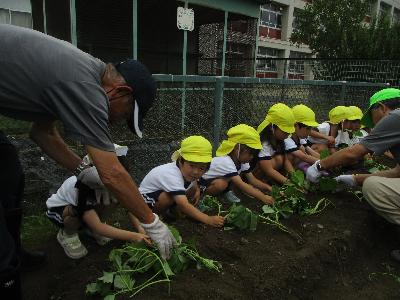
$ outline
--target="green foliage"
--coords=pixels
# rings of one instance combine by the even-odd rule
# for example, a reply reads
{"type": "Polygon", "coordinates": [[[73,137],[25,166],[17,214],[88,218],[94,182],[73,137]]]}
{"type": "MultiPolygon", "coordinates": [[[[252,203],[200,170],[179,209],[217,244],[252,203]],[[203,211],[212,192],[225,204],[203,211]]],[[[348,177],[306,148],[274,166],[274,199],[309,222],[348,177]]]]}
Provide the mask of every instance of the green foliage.
{"type": "Polygon", "coordinates": [[[219,215],[227,213],[225,216],[225,225],[224,230],[230,230],[234,229],[255,231],[257,227],[258,221],[258,215],[253,212],[249,209],[242,205],[232,204],[228,210],[229,211],[222,211],[222,205],[217,198],[208,195],[200,202],[199,209],[204,212],[217,211],[219,215]]]}
{"type": "Polygon", "coordinates": [[[103,272],[103,276],[99,277],[96,282],[88,284],[86,290],[86,294],[98,294],[108,300],[113,299],[120,294],[130,294],[131,298],[147,287],[160,283],[170,283],[172,275],[185,271],[193,263],[197,264],[198,268],[205,268],[219,272],[222,266],[216,261],[202,257],[195,248],[194,244],[184,243],[177,229],[170,227],[170,229],[177,241],[178,245],[173,251],[169,260],[165,261],[160,257],[157,248],[150,249],[143,244],[128,244],[124,247],[119,249],[115,249],[110,252],[109,259],[112,265],[112,272],[103,272]],[[141,274],[143,279],[140,282],[133,277],[141,274]]]}
{"type": "Polygon", "coordinates": [[[325,0],[314,0],[311,4],[307,4],[304,10],[299,11],[298,15],[296,15],[296,27],[291,37],[292,42],[297,44],[306,43],[318,57],[329,58],[356,58],[356,53],[361,54],[359,47],[363,45],[357,45],[358,35],[363,29],[362,22],[368,11],[368,5],[366,1],[358,0],[339,0],[335,1],[325,0]]]}
{"type": "MultiPolygon", "coordinates": [[[[305,180],[303,171],[296,170],[291,176],[290,180],[280,187],[274,186],[272,188],[272,195],[275,200],[273,207],[263,207],[263,214],[272,218],[273,220],[278,221],[280,217],[287,218],[296,213],[302,215],[308,215],[321,212],[330,202],[324,198],[318,201],[318,202],[313,208],[306,199],[306,194],[310,184],[305,180]],[[321,210],[319,207],[323,205],[321,210]]],[[[333,179],[326,179],[322,186],[327,191],[333,191],[333,186],[337,182],[333,179]]]]}
{"type": "Polygon", "coordinates": [[[218,200],[217,198],[209,195],[207,195],[200,201],[199,206],[200,211],[205,212],[212,211],[214,210],[218,212],[218,215],[222,214],[221,213],[222,205],[218,200]]]}
{"type": "Polygon", "coordinates": [[[321,177],[319,183],[319,190],[322,192],[329,192],[333,193],[336,192],[336,191],[338,184],[336,180],[332,178],[328,177],[321,177]]]}
{"type": "Polygon", "coordinates": [[[362,137],[363,137],[363,133],[359,130],[358,131],[354,131],[352,132],[353,136],[362,137]]]}
{"type": "Polygon", "coordinates": [[[228,213],[225,217],[226,224],[224,229],[229,230],[235,228],[242,230],[246,230],[255,231],[257,227],[258,221],[258,215],[253,212],[249,209],[241,205],[232,204],[228,211],[228,213]]]}
{"type": "Polygon", "coordinates": [[[398,283],[400,284],[400,275],[398,275],[394,273],[395,269],[389,265],[385,263],[383,265],[385,266],[386,270],[386,272],[374,272],[369,274],[369,280],[373,280],[371,279],[375,276],[381,275],[379,276],[388,276],[392,278],[398,283]]]}
{"type": "Polygon", "coordinates": [[[321,151],[320,154],[320,159],[323,159],[329,156],[330,154],[329,150],[327,149],[325,149],[321,151]]]}
{"type": "Polygon", "coordinates": [[[30,247],[35,247],[44,243],[51,237],[55,235],[57,231],[56,227],[52,224],[45,214],[28,216],[24,217],[22,222],[21,237],[23,242],[25,246],[30,247]]]}
{"type": "Polygon", "coordinates": [[[360,0],[314,0],[312,4],[308,4],[296,16],[296,27],[291,37],[291,42],[297,44],[306,43],[317,57],[324,58],[343,58],[384,59],[398,59],[398,53],[400,45],[400,27],[399,23],[391,23],[390,16],[383,15],[379,17],[372,16],[373,22],[367,25],[364,21],[370,10],[368,1],[360,0]]]}
{"type": "Polygon", "coordinates": [[[369,159],[365,159],[364,161],[364,165],[368,170],[371,173],[375,173],[381,171],[387,170],[391,169],[389,167],[379,163],[373,159],[371,158],[369,159]]]}
{"type": "Polygon", "coordinates": [[[28,133],[30,128],[30,124],[29,122],[17,120],[2,116],[0,116],[0,126],[1,130],[5,132],[7,134],[19,134],[28,133]]]}

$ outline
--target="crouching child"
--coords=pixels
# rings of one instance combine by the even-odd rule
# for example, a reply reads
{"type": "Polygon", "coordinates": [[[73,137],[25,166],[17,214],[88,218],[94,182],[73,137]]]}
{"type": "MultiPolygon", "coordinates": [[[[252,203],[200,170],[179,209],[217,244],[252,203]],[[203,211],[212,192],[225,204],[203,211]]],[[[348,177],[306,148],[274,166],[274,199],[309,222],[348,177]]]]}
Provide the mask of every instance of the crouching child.
{"type": "Polygon", "coordinates": [[[157,214],[164,214],[172,209],[176,209],[181,213],[205,224],[215,227],[222,227],[225,219],[221,216],[210,216],[202,212],[189,202],[187,194],[194,195],[193,204],[198,202],[200,191],[197,182],[208,169],[212,158],[212,147],[210,142],[202,136],[191,136],[181,141],[181,148],[173,153],[172,158],[173,162],[161,165],[152,169],[144,178],[139,187],[139,190],[148,206],[157,214]]]}
{"type": "Polygon", "coordinates": [[[241,191],[246,194],[259,200],[267,204],[273,204],[273,198],[264,192],[271,192],[271,187],[254,176],[251,171],[250,162],[255,158],[262,147],[259,134],[254,128],[244,124],[240,124],[231,128],[227,133],[227,139],[222,142],[216,153],[217,157],[214,157],[211,162],[210,169],[201,177],[200,184],[205,190],[205,194],[216,196],[222,194],[229,202],[240,202],[240,200],[230,189],[230,182],[241,191]],[[243,181],[241,174],[247,181],[243,181]]]}
{"type": "MultiPolygon", "coordinates": [[[[60,187],[46,202],[48,210],[46,214],[49,219],[60,228],[57,235],[57,240],[63,248],[67,256],[73,259],[79,259],[85,256],[88,252],[85,246],[81,243],[78,233],[80,229],[84,229],[85,233],[96,240],[99,245],[104,245],[112,239],[134,242],[145,242],[150,245],[151,241],[137,219],[131,213],[127,213],[133,226],[138,232],[134,232],[117,228],[102,222],[99,215],[106,209],[109,210],[115,207],[117,200],[103,185],[98,187],[98,189],[92,189],[77,180],[76,176],[70,176],[60,187]]],[[[93,172],[97,173],[96,168],[92,168],[93,172]]],[[[102,182],[99,178],[98,182],[102,182]]]]}
{"type": "Polygon", "coordinates": [[[295,124],[295,132],[289,137],[285,141],[285,150],[288,161],[289,160],[294,172],[294,169],[299,169],[306,172],[307,168],[319,159],[320,156],[318,152],[314,151],[307,143],[307,138],[311,131],[312,127],[315,127],[319,125],[315,119],[315,113],[308,107],[302,104],[293,107],[292,110],[296,123],[295,124]]]}

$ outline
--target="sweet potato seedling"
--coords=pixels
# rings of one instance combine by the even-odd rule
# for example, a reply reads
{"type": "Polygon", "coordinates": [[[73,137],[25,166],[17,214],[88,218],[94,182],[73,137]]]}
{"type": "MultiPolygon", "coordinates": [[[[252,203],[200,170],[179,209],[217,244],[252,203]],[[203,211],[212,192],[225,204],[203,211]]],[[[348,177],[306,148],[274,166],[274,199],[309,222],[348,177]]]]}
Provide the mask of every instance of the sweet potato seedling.
{"type": "Polygon", "coordinates": [[[214,271],[220,272],[222,266],[216,261],[202,257],[195,248],[194,243],[183,243],[180,235],[177,229],[170,227],[170,229],[177,241],[178,245],[174,248],[170,258],[167,262],[161,258],[156,248],[149,248],[143,244],[128,244],[124,247],[120,249],[115,249],[110,252],[109,259],[112,265],[112,272],[103,272],[103,276],[99,277],[96,282],[88,284],[86,289],[86,293],[91,294],[98,294],[104,297],[104,300],[113,300],[118,295],[129,294],[131,298],[144,289],[155,284],[163,283],[167,283],[170,289],[171,277],[177,273],[184,271],[194,263],[200,268],[205,268],[214,271]]]}

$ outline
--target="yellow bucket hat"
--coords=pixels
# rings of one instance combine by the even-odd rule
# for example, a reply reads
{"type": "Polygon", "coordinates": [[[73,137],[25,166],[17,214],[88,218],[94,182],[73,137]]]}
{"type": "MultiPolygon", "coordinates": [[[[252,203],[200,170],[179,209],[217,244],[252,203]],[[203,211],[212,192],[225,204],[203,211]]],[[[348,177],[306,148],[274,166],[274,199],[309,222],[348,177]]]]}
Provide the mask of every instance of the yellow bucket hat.
{"type": "Polygon", "coordinates": [[[348,107],[349,115],[348,120],[361,120],[362,116],[363,118],[363,113],[361,109],[359,107],[355,106],[350,106],[348,107]]]}
{"type": "Polygon", "coordinates": [[[229,129],[227,133],[228,139],[223,141],[217,150],[216,155],[219,156],[223,156],[229,154],[234,148],[236,144],[243,144],[253,149],[262,149],[259,133],[252,127],[248,125],[244,124],[240,124],[229,129]]]}
{"type": "Polygon", "coordinates": [[[345,106],[337,106],[335,107],[329,111],[329,122],[333,124],[337,124],[343,121],[348,119],[350,114],[347,107],[345,106]]]}
{"type": "Polygon", "coordinates": [[[258,133],[261,133],[269,124],[273,124],[279,127],[283,131],[290,134],[294,132],[295,130],[294,126],[295,120],[294,116],[291,109],[286,105],[282,103],[277,103],[272,106],[269,110],[263,122],[259,125],[257,129],[258,133]]]}
{"type": "Polygon", "coordinates": [[[171,159],[175,161],[181,156],[187,161],[192,162],[196,162],[207,163],[211,162],[212,158],[212,146],[210,142],[205,138],[201,136],[190,136],[181,141],[181,147],[176,151],[172,154],[171,159]]]}
{"type": "Polygon", "coordinates": [[[301,104],[293,107],[292,110],[294,117],[296,122],[301,123],[307,126],[315,127],[319,125],[316,121],[315,119],[315,115],[314,111],[305,105],[301,104]]]}

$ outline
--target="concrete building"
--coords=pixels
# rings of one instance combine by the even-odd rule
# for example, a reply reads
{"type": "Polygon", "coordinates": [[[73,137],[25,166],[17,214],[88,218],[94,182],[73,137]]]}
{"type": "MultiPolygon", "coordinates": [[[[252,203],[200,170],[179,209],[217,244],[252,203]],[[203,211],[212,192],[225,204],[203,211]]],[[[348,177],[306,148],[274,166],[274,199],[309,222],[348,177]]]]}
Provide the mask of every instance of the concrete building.
{"type": "Polygon", "coordinates": [[[11,24],[28,28],[32,28],[32,13],[30,0],[0,0],[0,24],[11,24]]]}
{"type": "MultiPolygon", "coordinates": [[[[296,14],[308,3],[312,3],[312,0],[275,0],[261,6],[259,30],[259,39],[257,56],[256,77],[270,78],[309,79],[313,79],[309,66],[301,58],[312,58],[311,50],[305,45],[298,47],[290,43],[290,37],[292,32],[296,25],[296,14]]],[[[372,22],[373,17],[382,14],[390,14],[393,22],[400,22],[400,0],[368,0],[370,3],[370,12],[365,18],[366,23],[372,22]]]]}

